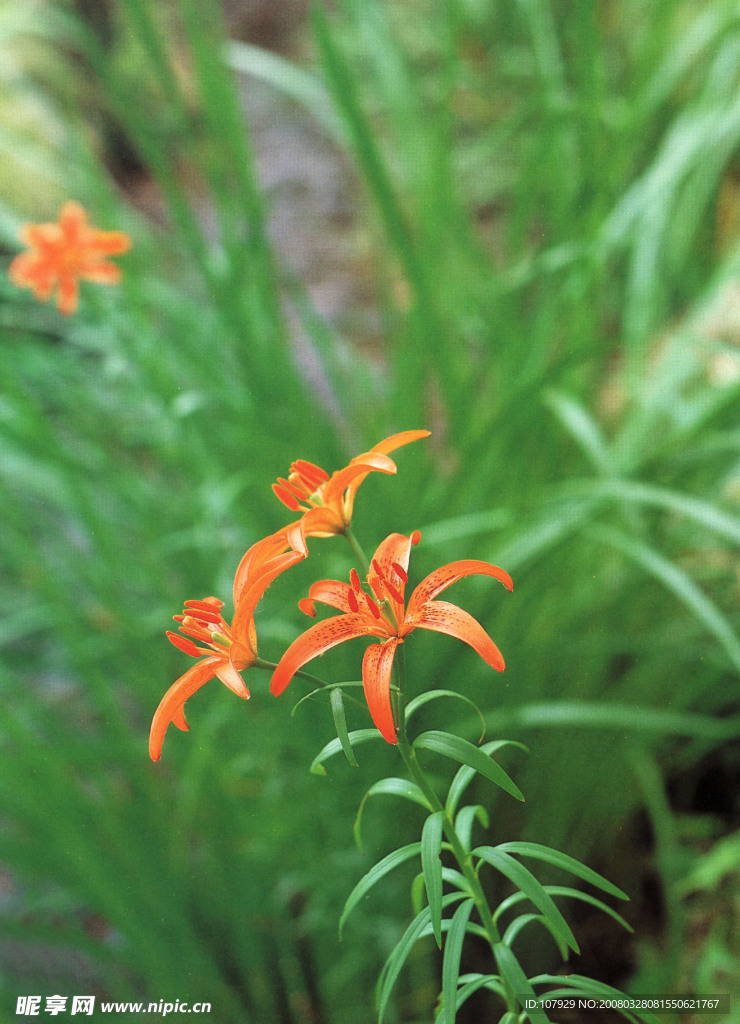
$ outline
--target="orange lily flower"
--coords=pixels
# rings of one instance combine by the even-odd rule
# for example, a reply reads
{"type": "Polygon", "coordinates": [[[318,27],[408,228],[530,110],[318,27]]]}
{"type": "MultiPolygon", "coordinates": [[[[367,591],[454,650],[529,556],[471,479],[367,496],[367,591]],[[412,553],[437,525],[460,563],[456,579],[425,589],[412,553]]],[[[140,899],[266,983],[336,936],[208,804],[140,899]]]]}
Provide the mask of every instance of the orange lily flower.
{"type": "Polygon", "coordinates": [[[30,288],[37,299],[47,301],[56,289],[58,310],[64,314],[72,314],[78,307],[78,280],[87,280],[95,283],[114,284],[120,280],[120,269],[103,257],[124,254],[131,246],[130,236],[123,231],[103,231],[88,225],[86,212],[78,202],[68,201],[61,207],[58,223],[25,224],[21,229],[20,238],[31,250],[15,257],[9,266],[9,279],[17,286],[30,288]]]}
{"type": "Polygon", "coordinates": [[[389,452],[412,442],[430,436],[428,430],[412,430],[395,434],[376,445],[367,452],[352,459],[348,465],[330,476],[325,470],[303,459],[292,463],[288,478],[279,478],[272,488],[280,500],[290,511],[303,513],[300,525],[303,536],[325,537],[345,533],[351,522],[355,494],[370,471],[396,474],[396,465],[388,456],[389,452]]]}
{"type": "Polygon", "coordinates": [[[480,624],[471,615],[455,605],[433,599],[451,584],[467,576],[479,574],[495,577],[510,591],[514,588],[511,578],[503,569],[484,561],[462,560],[445,565],[429,574],[413,591],[406,607],[404,598],[410,550],[420,539],[419,531],[409,537],[396,533],[387,537],[375,552],[367,580],[368,590],[363,590],[357,571],[351,570],[349,584],[334,580],[323,580],[311,585],[309,596],[298,604],[307,615],[315,616],[315,600],[338,609],[343,613],[315,624],[293,642],[280,660],[271,680],[270,690],[276,697],[285,690],[296,672],[312,659],[344,641],[363,636],[378,637],[382,642],[369,645],[363,658],[362,673],[365,696],[374,724],[389,743],[396,744],[396,730],[390,696],[391,676],[396,649],[414,629],[421,628],[447,634],[466,642],[495,670],[504,671],[504,660],[498,648],[480,624]]]}
{"type": "Polygon", "coordinates": [[[224,602],[214,597],[186,602],[183,613],[174,617],[183,636],[167,631],[168,638],[179,649],[195,658],[203,659],[178,678],[165,694],[154,715],[150,731],[149,750],[152,760],[158,761],[169,723],[184,731],[190,730],[184,712],[185,702],[207,682],[216,677],[241,698],[248,699],[250,694],[240,674],[257,662],[257,644],[254,615],[257,604],[271,582],[284,571],[307,556],[307,549],[275,552],[273,538],[268,536],[254,554],[250,571],[244,575],[235,614],[230,627],[221,614],[224,602]]]}

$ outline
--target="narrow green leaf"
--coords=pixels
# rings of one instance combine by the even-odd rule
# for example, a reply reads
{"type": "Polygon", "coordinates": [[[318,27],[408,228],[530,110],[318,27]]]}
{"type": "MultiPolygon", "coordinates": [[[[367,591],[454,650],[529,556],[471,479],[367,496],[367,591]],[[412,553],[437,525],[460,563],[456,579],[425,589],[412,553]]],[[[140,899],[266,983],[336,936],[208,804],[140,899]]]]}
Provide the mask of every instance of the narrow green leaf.
{"type": "Polygon", "coordinates": [[[298,709],[303,703],[313,699],[320,695],[325,695],[340,687],[345,689],[352,688],[361,688],[363,685],[362,681],[349,681],[351,682],[332,683],[322,686],[310,691],[302,696],[293,706],[291,710],[291,717],[293,717],[298,709]]]}
{"type": "Polygon", "coordinates": [[[345,714],[342,690],[340,688],[336,688],[331,691],[330,697],[332,714],[337,735],[348,762],[352,767],[359,767],[350,741],[345,714]]]}
{"type": "Polygon", "coordinates": [[[426,749],[441,754],[467,766],[496,784],[505,791],[519,800],[524,801],[524,796],[505,771],[480,748],[459,737],[441,731],[429,731],[418,736],[413,744],[414,748],[426,749]]]}
{"type": "MultiPolygon", "coordinates": [[[[332,756],[338,753],[342,750],[342,745],[339,738],[335,738],[327,744],[314,759],[309,770],[314,774],[325,775],[327,774],[323,763],[332,756]]],[[[376,728],[370,728],[351,731],[348,735],[352,745],[362,743],[372,739],[382,739],[381,735],[376,728]]]]}
{"type": "MultiPolygon", "coordinates": [[[[461,983],[456,994],[456,1009],[458,1010],[469,997],[481,988],[487,988],[497,993],[505,1002],[505,990],[498,975],[465,974],[459,979],[461,983]]],[[[444,1007],[435,1019],[435,1024],[443,1024],[444,1018],[444,1007]]],[[[515,1024],[516,1016],[512,1014],[506,1014],[505,1017],[513,1017],[511,1024],[515,1024]]],[[[504,1018],[498,1023],[503,1024],[504,1018]]]]}
{"type": "Polygon", "coordinates": [[[374,865],[359,881],[355,886],[346,901],[339,922],[339,937],[341,942],[344,923],[351,912],[376,883],[396,867],[420,853],[422,843],[414,842],[391,852],[374,865]]]}
{"type": "Polygon", "coordinates": [[[468,899],[458,906],[450,924],[445,943],[442,973],[443,1019],[445,1024],[455,1024],[456,1010],[456,999],[459,980],[461,953],[470,915],[475,904],[473,899],[468,899]]]}
{"type": "MultiPolygon", "coordinates": [[[[465,789],[474,778],[476,773],[474,769],[465,765],[458,770],[449,787],[446,805],[446,811],[450,816],[454,815],[459,801],[465,789]]],[[[522,744],[515,741],[498,740],[490,741],[479,748],[485,754],[489,755],[506,746],[516,746],[528,753],[528,748],[522,744]]]]}
{"type": "MultiPolygon", "coordinates": [[[[560,896],[585,902],[595,907],[611,917],[629,932],[634,932],[634,928],[618,913],[601,900],[587,893],[571,887],[550,885],[545,885],[545,891],[552,896],[560,896]]],[[[494,923],[513,906],[527,898],[523,892],[516,892],[503,900],[498,906],[493,915],[494,923]]]]}
{"type": "Polygon", "coordinates": [[[460,809],[455,820],[455,830],[461,842],[466,850],[470,850],[473,824],[477,818],[484,828],[488,828],[489,824],[489,816],[486,808],[482,805],[468,805],[460,809]]]}
{"type": "Polygon", "coordinates": [[[493,847],[479,847],[474,850],[472,855],[491,865],[507,877],[516,887],[522,891],[550,922],[563,939],[575,952],[579,952],[578,945],[570,928],[552,899],[543,886],[530,871],[509,855],[493,847]]]}
{"type": "Polygon", "coordinates": [[[485,720],[482,713],[476,704],[471,700],[465,696],[454,691],[442,689],[434,689],[423,692],[409,702],[405,710],[405,715],[407,722],[415,712],[421,707],[430,701],[445,697],[461,700],[467,704],[475,710],[481,722],[482,731],[481,736],[478,742],[481,743],[485,734],[485,720]]]}
{"type": "Polygon", "coordinates": [[[426,810],[431,811],[432,807],[421,789],[417,784],[402,778],[391,777],[380,780],[371,786],[364,796],[359,806],[353,829],[355,840],[359,848],[362,849],[361,836],[361,821],[366,802],[372,796],[383,795],[394,796],[409,800],[418,804],[426,810]]]}
{"type": "Polygon", "coordinates": [[[550,921],[542,915],[533,913],[518,915],[508,926],[502,938],[503,943],[511,947],[518,935],[528,923],[540,923],[551,935],[555,942],[562,960],[567,960],[568,954],[568,947],[559,934],[554,928],[550,921]]]}
{"type": "Polygon", "coordinates": [[[588,882],[619,899],[628,900],[629,896],[616,886],[599,874],[569,855],[538,843],[513,841],[497,845],[496,849],[503,852],[517,854],[538,859],[560,868],[588,882]]]}
{"type": "MultiPolygon", "coordinates": [[[[510,948],[502,943],[497,943],[494,947],[494,955],[502,977],[513,994],[521,1001],[523,997],[537,998],[536,994],[520,965],[516,957],[510,948]]],[[[549,1024],[549,1019],[542,1008],[524,1010],[534,1024],[549,1024]]]]}
{"type": "MultiPolygon", "coordinates": [[[[380,976],[378,984],[378,1024],[382,1024],[383,1019],[393,987],[413,947],[418,939],[422,937],[431,926],[431,920],[429,907],[425,907],[414,919],[408,927],[386,961],[380,976]]],[[[459,900],[467,897],[467,893],[447,893],[442,900],[443,908],[459,900]]]]}
{"type": "MultiPolygon", "coordinates": [[[[584,976],[573,974],[563,976],[544,974],[531,979],[532,984],[548,983],[562,986],[540,994],[540,998],[558,998],[565,997],[575,994],[585,997],[601,998],[613,1000],[625,998],[625,993],[613,987],[584,976]]],[[[660,1024],[661,1018],[651,1013],[632,1010],[628,1019],[635,1017],[649,1024],[660,1024]]]]}
{"type": "Polygon", "coordinates": [[[442,873],[442,863],[440,857],[443,829],[444,811],[436,811],[427,818],[423,826],[421,842],[421,855],[422,867],[430,912],[433,931],[438,948],[441,948],[441,907],[443,882],[442,873]]]}

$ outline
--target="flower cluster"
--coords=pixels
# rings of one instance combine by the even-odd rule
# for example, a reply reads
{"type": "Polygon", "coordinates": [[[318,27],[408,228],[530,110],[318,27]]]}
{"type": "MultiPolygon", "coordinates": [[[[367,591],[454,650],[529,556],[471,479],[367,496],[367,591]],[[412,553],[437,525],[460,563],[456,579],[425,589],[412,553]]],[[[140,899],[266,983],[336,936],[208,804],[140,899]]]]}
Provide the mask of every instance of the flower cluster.
{"type": "Polygon", "coordinates": [[[393,434],[331,475],[311,462],[295,460],[287,476],[279,478],[272,488],[282,503],[301,517],[253,545],[242,558],[235,575],[233,593],[235,613],[230,625],[222,616],[223,602],[214,597],[187,601],[182,614],[175,616],[179,631],[166,633],[175,646],[198,661],[169,688],[155,713],[150,734],[150,756],[158,761],[166,731],[170,724],[187,731],[184,704],[207,681],[217,678],[241,698],[250,698],[241,673],[254,666],[273,670],[270,691],[278,697],[307,662],[345,641],[361,637],[373,638],[363,657],[362,674],[365,697],[373,722],[388,743],[396,743],[396,724],[391,696],[394,660],[398,646],[416,629],[433,630],[467,642],[494,670],[503,671],[504,660],[497,646],[477,620],[458,606],[435,598],[453,583],[472,574],[491,576],[512,591],[511,577],[499,567],[480,560],[460,560],[433,571],[414,588],[406,604],[405,596],[411,549],[421,540],[418,529],[408,536],[393,532],[381,542],[370,562],[364,585],[354,567],[347,582],[321,579],[310,587],[308,597],[299,601],[300,609],[315,618],[317,602],[341,612],[311,626],[290,645],[276,665],[258,658],[254,613],[266,589],[278,576],[308,556],[307,537],[350,536],[354,500],[360,485],[371,471],[394,474],[397,468],[388,453],[430,434],[424,429],[393,434]]]}

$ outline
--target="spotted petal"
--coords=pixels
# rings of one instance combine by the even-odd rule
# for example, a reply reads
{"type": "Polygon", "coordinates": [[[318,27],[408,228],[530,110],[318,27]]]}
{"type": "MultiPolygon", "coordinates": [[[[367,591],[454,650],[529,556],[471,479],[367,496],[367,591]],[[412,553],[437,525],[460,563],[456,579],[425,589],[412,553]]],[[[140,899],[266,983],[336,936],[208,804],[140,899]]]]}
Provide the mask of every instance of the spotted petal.
{"type": "Polygon", "coordinates": [[[427,603],[452,584],[467,576],[479,574],[493,577],[499,580],[510,592],[513,588],[513,583],[510,576],[502,569],[487,562],[467,559],[454,562],[441,567],[430,574],[417,586],[411,595],[408,605],[407,619],[413,619],[427,603]]]}
{"type": "Polygon", "coordinates": [[[422,628],[453,636],[468,644],[490,665],[498,671],[503,671],[505,666],[503,656],[496,645],[480,624],[467,612],[455,605],[444,601],[434,601],[424,605],[417,613],[412,623],[408,616],[402,628],[402,634],[406,635],[415,628],[422,628]]]}
{"type": "Polygon", "coordinates": [[[397,740],[390,693],[391,676],[396,647],[404,641],[397,638],[392,638],[382,644],[371,644],[367,649],[363,659],[362,674],[365,697],[374,723],[386,741],[391,744],[396,744],[397,740]]]}
{"type": "Polygon", "coordinates": [[[364,635],[375,635],[369,627],[366,619],[362,615],[344,614],[324,620],[314,625],[296,639],[284,653],[272,677],[270,688],[272,694],[278,696],[286,689],[296,672],[311,660],[343,642],[364,635]]]}

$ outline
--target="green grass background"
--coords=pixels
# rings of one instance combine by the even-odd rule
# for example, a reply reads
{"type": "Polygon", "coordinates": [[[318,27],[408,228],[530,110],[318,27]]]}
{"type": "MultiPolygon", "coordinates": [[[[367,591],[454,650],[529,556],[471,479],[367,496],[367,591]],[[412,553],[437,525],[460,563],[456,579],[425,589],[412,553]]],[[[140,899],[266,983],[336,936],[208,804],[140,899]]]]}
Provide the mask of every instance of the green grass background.
{"type": "MultiPolygon", "coordinates": [[[[391,880],[336,938],[336,922],[354,881],[416,824],[382,801],[368,814],[366,851],[354,847],[350,825],[364,790],[384,772],[397,772],[392,750],[364,745],[358,771],[336,761],[327,780],[308,774],[309,762],[333,732],[327,703],[274,701],[256,672],[248,706],[214,682],[190,702],[191,735],[168,735],[161,764],[149,763],[145,744],[153,708],[187,661],[162,635],[185,598],[229,594],[233,570],[247,546],[289,519],[269,488],[298,456],[332,469],[394,431],[428,426],[433,438],[397,452],[398,477],[370,477],[357,497],[356,534],[369,551],[389,530],[423,530],[412,568],[416,577],[460,556],[494,560],[516,579],[511,597],[473,580],[450,593],[487,626],[507,657],[506,675],[494,678],[472,653],[436,635],[413,636],[406,651],[413,693],[433,684],[458,689],[482,707],[490,732],[529,745],[506,764],[528,797],[523,810],[483,789],[496,842],[519,837],[552,844],[602,870],[633,896],[631,944],[605,954],[602,922],[582,921],[600,971],[639,991],[740,991],[736,952],[740,939],[738,823],[740,637],[737,630],[740,467],[739,441],[740,10],[735,2],[544,0],[344,0],[311,8],[300,62],[228,41],[217,0],[116,0],[85,20],[85,4],[0,4],[3,97],[0,101],[0,239],[8,266],[21,221],[53,219],[65,197],[81,200],[98,226],[128,230],[135,241],[118,290],[84,286],[79,314],[65,319],[0,278],[0,486],[1,558],[0,993],[11,1019],[17,995],[94,992],[104,998],[210,1000],[217,1022],[371,1022],[373,982],[410,912],[405,879],[391,880]],[[315,312],[305,285],[276,253],[239,97],[243,83],[260,79],[310,117],[355,169],[359,228],[382,330],[373,344],[315,312]],[[154,185],[165,213],[158,221],[137,210],[111,170],[122,151],[154,185]],[[295,320],[309,341],[314,374],[295,355],[295,320]]],[[[304,624],[295,604],[313,578],[346,574],[351,563],[340,539],[311,543],[311,561],[273,584],[258,617],[261,653],[276,658],[304,624]]],[[[388,1020],[430,1020],[437,986],[432,952],[421,947],[388,1020]]],[[[328,679],[357,679],[361,646],[330,654],[319,666],[328,679]]],[[[426,721],[478,736],[455,703],[435,705],[426,721]]],[[[551,970],[553,949],[530,949],[535,969],[551,970]]]]}

